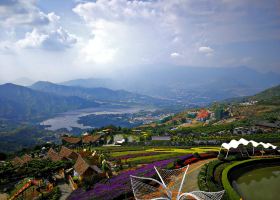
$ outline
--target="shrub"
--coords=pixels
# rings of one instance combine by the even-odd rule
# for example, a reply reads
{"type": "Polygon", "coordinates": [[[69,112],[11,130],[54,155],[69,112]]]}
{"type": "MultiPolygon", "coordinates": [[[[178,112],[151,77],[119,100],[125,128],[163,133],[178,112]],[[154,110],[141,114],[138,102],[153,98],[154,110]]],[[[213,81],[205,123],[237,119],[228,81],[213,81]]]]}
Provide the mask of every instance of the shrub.
{"type": "Polygon", "coordinates": [[[198,185],[200,190],[204,191],[208,191],[207,183],[206,182],[206,178],[207,164],[203,166],[200,171],[198,177],[198,185]]]}
{"type": "Polygon", "coordinates": [[[195,152],[193,155],[194,157],[199,159],[200,158],[201,158],[200,154],[197,153],[199,152],[195,152]]]}
{"type": "Polygon", "coordinates": [[[58,187],[54,187],[54,189],[50,192],[46,194],[42,194],[39,198],[38,196],[38,200],[59,200],[61,196],[61,192],[59,188],[58,187]]]}
{"type": "Polygon", "coordinates": [[[217,167],[218,166],[222,164],[224,162],[217,160],[213,161],[212,161],[207,164],[203,166],[200,172],[198,177],[198,181],[199,189],[205,191],[218,191],[222,190],[222,189],[221,185],[217,184],[214,179],[214,172],[217,167]]]}

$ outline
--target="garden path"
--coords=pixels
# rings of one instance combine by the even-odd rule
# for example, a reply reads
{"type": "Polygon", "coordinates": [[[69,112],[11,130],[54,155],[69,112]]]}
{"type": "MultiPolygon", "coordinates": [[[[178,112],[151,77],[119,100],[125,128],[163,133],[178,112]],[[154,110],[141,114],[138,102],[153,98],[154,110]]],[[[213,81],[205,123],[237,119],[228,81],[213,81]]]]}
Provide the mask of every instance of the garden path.
{"type": "Polygon", "coordinates": [[[4,193],[0,193],[0,200],[8,200],[8,194],[4,193]]]}
{"type": "Polygon", "coordinates": [[[73,191],[71,187],[66,183],[62,184],[59,184],[58,186],[61,192],[61,195],[60,200],[66,200],[67,198],[72,192],[73,191]]]}
{"type": "Polygon", "coordinates": [[[187,173],[184,185],[183,186],[183,192],[188,192],[195,191],[199,190],[198,183],[198,175],[202,166],[209,162],[217,159],[218,158],[214,158],[210,159],[202,160],[192,164],[191,163],[187,173]]]}

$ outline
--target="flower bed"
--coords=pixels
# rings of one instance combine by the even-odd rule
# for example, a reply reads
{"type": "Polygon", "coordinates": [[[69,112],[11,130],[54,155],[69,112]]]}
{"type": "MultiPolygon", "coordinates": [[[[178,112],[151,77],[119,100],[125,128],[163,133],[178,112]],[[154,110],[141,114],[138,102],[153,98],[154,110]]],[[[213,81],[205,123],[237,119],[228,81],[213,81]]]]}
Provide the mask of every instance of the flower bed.
{"type": "Polygon", "coordinates": [[[147,152],[145,153],[129,154],[121,156],[114,157],[113,159],[127,160],[127,159],[139,157],[150,156],[160,154],[157,152],[147,152]]]}
{"type": "Polygon", "coordinates": [[[184,165],[186,165],[197,162],[199,159],[194,157],[190,158],[184,161],[184,165]]]}
{"type": "Polygon", "coordinates": [[[188,158],[193,155],[188,154],[188,155],[178,157],[170,158],[172,159],[163,160],[151,163],[138,168],[134,170],[130,170],[120,173],[119,175],[107,180],[106,183],[99,183],[95,184],[94,188],[88,191],[84,191],[81,189],[74,191],[68,199],[71,200],[84,200],[89,199],[108,200],[115,199],[121,196],[125,196],[125,194],[128,194],[132,192],[131,188],[130,175],[138,176],[151,177],[155,176],[156,175],[156,171],[154,170],[154,166],[162,168],[165,168],[170,164],[174,162],[174,160],[179,159],[184,160],[188,158]]]}

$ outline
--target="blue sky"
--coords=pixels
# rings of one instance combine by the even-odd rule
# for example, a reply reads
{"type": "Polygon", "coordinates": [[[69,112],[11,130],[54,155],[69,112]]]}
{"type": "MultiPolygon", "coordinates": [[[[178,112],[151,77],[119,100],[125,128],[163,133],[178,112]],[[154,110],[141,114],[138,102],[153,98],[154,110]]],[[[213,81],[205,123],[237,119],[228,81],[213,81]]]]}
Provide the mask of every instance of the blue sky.
{"type": "Polygon", "coordinates": [[[11,81],[21,77],[25,77],[35,80],[61,81],[76,78],[99,77],[111,77],[119,71],[141,70],[147,66],[171,65],[205,67],[224,67],[247,66],[263,72],[271,71],[280,73],[280,2],[276,0],[182,0],[156,0],[152,1],[102,0],[92,1],[76,0],[0,0],[0,26],[1,30],[0,35],[0,82],[11,81]]]}

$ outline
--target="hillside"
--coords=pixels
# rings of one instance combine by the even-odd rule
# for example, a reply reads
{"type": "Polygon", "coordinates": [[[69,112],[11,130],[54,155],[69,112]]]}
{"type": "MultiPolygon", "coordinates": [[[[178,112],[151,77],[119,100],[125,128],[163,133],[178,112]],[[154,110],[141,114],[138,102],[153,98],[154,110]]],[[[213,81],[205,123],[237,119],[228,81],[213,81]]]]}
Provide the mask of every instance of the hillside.
{"type": "Polygon", "coordinates": [[[273,87],[266,90],[251,97],[249,98],[253,100],[259,101],[259,103],[264,104],[275,104],[280,105],[280,85],[273,87]]]}
{"type": "MultiPolygon", "coordinates": [[[[222,126],[230,124],[236,124],[239,126],[244,123],[248,125],[250,124],[253,125],[259,122],[275,122],[280,121],[280,86],[276,86],[263,91],[255,95],[251,96],[228,99],[224,101],[214,103],[210,106],[205,108],[210,114],[210,116],[204,122],[196,119],[188,117],[189,113],[198,113],[202,108],[187,110],[181,112],[167,118],[158,123],[158,125],[165,127],[174,128],[182,127],[196,130],[207,131],[207,129],[214,130],[217,125],[222,126]],[[221,113],[221,109],[227,112],[227,115],[221,119],[217,119],[217,113],[221,113]]],[[[147,126],[154,126],[157,124],[154,123],[147,126]]]]}
{"type": "Polygon", "coordinates": [[[132,104],[130,103],[141,104],[161,104],[163,105],[170,104],[170,102],[159,99],[154,98],[144,95],[129,92],[122,90],[113,90],[105,88],[100,87],[96,88],[86,88],[78,86],[68,86],[56,84],[49,82],[39,81],[30,86],[32,89],[53,94],[65,96],[75,96],[89,100],[93,100],[105,102],[121,103],[132,104]]]}
{"type": "Polygon", "coordinates": [[[65,97],[33,90],[29,88],[8,83],[9,84],[0,85],[0,118],[10,119],[15,120],[31,120],[37,119],[55,114],[60,112],[64,112],[70,110],[98,106],[99,104],[93,101],[86,100],[78,97],[65,97]]]}

